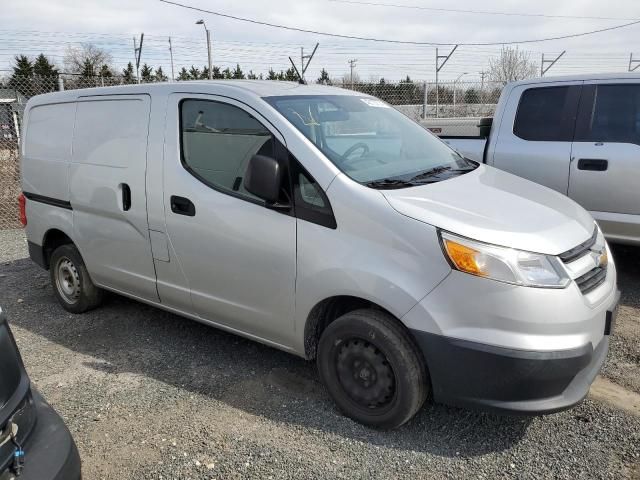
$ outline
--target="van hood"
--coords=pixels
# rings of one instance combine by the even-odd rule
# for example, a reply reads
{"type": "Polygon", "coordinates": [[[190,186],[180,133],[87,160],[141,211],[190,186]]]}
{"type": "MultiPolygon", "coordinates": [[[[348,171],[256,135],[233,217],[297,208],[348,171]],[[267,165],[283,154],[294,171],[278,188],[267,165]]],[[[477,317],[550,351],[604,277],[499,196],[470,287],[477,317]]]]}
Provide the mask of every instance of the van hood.
{"type": "Polygon", "coordinates": [[[594,221],[588,212],[567,197],[555,191],[516,176],[485,165],[480,165],[477,169],[466,174],[436,183],[394,190],[380,190],[391,206],[401,214],[451,232],[483,242],[535,252],[556,255],[564,252],[589,239],[593,235],[594,221]]]}

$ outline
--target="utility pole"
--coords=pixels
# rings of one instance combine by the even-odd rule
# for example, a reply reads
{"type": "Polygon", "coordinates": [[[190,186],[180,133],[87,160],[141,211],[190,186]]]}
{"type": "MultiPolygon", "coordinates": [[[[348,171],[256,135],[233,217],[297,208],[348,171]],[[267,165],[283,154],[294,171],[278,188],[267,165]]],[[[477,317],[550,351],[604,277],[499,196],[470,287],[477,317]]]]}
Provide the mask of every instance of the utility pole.
{"type": "Polygon", "coordinates": [[[309,65],[317,50],[319,43],[316,43],[315,47],[310,55],[304,55],[304,47],[301,47],[301,68],[299,71],[295,63],[291,57],[288,57],[298,77],[301,84],[306,84],[304,76],[309,65]]]}
{"type": "Polygon", "coordinates": [[[628,68],[628,72],[634,72],[639,66],[640,68],[640,60],[637,60],[633,58],[633,53],[631,53],[630,56],[628,68]]]}
{"type": "Polygon", "coordinates": [[[541,77],[545,75],[549,70],[566,52],[566,50],[561,52],[555,59],[551,60],[545,60],[545,55],[546,54],[542,53],[541,68],[541,77]],[[545,68],[545,63],[549,63],[548,67],[545,68]]]}
{"type": "Polygon", "coordinates": [[[136,36],[133,37],[134,50],[134,54],[136,69],[136,73],[137,83],[140,84],[139,68],[143,43],[144,33],[141,32],[140,43],[138,47],[136,36]]]}
{"type": "Polygon", "coordinates": [[[351,87],[352,91],[354,89],[353,72],[354,69],[358,60],[359,59],[352,59],[348,61],[348,62],[350,66],[350,79],[351,87]]]}
{"type": "Polygon", "coordinates": [[[439,50],[440,49],[436,48],[436,63],[435,61],[436,69],[436,110],[435,114],[437,118],[439,115],[439,89],[438,85],[439,81],[439,72],[444,66],[458,47],[457,43],[453,48],[448,55],[439,55],[439,50]]]}
{"type": "Polygon", "coordinates": [[[171,38],[170,36],[168,39],[169,44],[169,48],[171,64],[171,78],[172,82],[175,81],[174,68],[173,55],[171,38]]]}
{"type": "Polygon", "coordinates": [[[484,84],[485,78],[488,74],[489,73],[485,71],[481,71],[479,72],[478,72],[481,77],[480,99],[480,101],[483,105],[485,103],[484,100],[484,84]]]}

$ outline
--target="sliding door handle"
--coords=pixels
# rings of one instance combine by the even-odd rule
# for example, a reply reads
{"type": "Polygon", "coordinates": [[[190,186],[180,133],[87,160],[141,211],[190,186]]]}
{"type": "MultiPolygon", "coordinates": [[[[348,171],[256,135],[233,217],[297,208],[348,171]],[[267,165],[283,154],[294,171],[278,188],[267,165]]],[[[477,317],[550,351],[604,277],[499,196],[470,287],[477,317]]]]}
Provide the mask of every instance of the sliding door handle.
{"type": "Polygon", "coordinates": [[[606,171],[608,168],[608,160],[604,159],[579,159],[577,168],[580,170],[599,171],[606,171]]]}
{"type": "Polygon", "coordinates": [[[131,191],[129,185],[125,183],[124,182],[121,186],[122,196],[122,207],[124,211],[126,211],[130,210],[131,206],[131,191]]]}
{"type": "Polygon", "coordinates": [[[195,216],[196,212],[195,205],[188,199],[184,197],[178,196],[170,196],[171,212],[181,215],[190,216],[195,216]]]}

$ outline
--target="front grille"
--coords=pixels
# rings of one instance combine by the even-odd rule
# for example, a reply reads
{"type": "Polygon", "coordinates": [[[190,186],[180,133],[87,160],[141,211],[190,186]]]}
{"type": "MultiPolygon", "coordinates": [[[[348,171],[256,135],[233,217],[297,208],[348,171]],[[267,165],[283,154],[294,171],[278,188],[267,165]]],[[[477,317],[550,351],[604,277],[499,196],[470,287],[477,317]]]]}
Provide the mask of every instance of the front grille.
{"type": "Polygon", "coordinates": [[[595,289],[605,281],[607,273],[607,267],[597,267],[577,278],[575,280],[582,293],[585,294],[595,289]]]}
{"type": "Polygon", "coordinates": [[[583,294],[587,294],[605,282],[607,274],[607,267],[606,263],[599,265],[599,256],[603,251],[600,245],[596,245],[598,241],[598,230],[596,226],[592,235],[588,240],[573,248],[559,255],[559,257],[567,266],[570,272],[573,272],[572,277],[583,294]],[[589,269],[589,265],[594,267],[585,272],[585,267],[589,269]],[[595,265],[591,262],[595,260],[595,265]]]}
{"type": "Polygon", "coordinates": [[[588,252],[593,246],[596,243],[598,231],[595,227],[593,234],[590,239],[571,249],[559,255],[559,257],[564,263],[568,263],[580,257],[588,252]]]}

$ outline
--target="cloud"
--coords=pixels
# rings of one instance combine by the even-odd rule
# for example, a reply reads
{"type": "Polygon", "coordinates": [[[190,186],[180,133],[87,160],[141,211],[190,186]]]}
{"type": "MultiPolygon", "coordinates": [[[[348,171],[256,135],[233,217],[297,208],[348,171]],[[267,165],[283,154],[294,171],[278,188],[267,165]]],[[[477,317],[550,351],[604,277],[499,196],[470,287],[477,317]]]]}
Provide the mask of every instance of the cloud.
{"type": "MultiPolygon", "coordinates": [[[[145,31],[143,59],[153,65],[162,65],[165,72],[170,68],[167,38],[170,34],[174,39],[174,56],[178,66],[202,65],[206,63],[206,48],[202,27],[193,23],[203,17],[214,35],[214,63],[229,65],[239,62],[245,70],[266,72],[270,65],[279,70],[288,67],[288,56],[299,59],[301,45],[309,52],[317,40],[321,45],[309,71],[310,76],[316,76],[321,67],[326,67],[332,75],[339,76],[348,70],[347,59],[358,58],[358,72],[362,78],[377,77],[398,78],[407,74],[420,79],[430,79],[434,77],[435,48],[352,41],[288,31],[225,19],[164,4],[156,0],[127,1],[123,0],[23,0],[4,4],[0,30],[0,68],[7,69],[14,53],[36,54],[42,50],[57,61],[67,44],[84,41],[96,43],[110,50],[118,68],[133,58],[132,35],[145,31]]],[[[440,12],[336,3],[325,0],[220,1],[200,0],[182,0],[195,6],[266,21],[322,31],[361,36],[371,36],[402,40],[458,42],[493,42],[561,35],[602,28],[625,22],[607,20],[559,19],[440,12]]],[[[636,39],[640,27],[629,28],[582,38],[521,46],[532,52],[532,58],[538,59],[542,52],[553,54],[566,49],[567,53],[554,69],[554,73],[566,73],[608,70],[625,71],[630,47],[636,39]]],[[[542,1],[533,3],[459,0],[453,8],[461,9],[573,15],[632,17],[636,15],[636,2],[631,0],[616,2],[615,12],[603,9],[603,4],[594,0],[542,1]]],[[[487,66],[489,56],[498,54],[499,47],[461,47],[442,72],[443,79],[468,71],[472,76],[487,66]]],[[[393,0],[398,3],[419,5],[417,0],[393,0]]],[[[433,6],[452,8],[444,1],[433,6]]]]}

